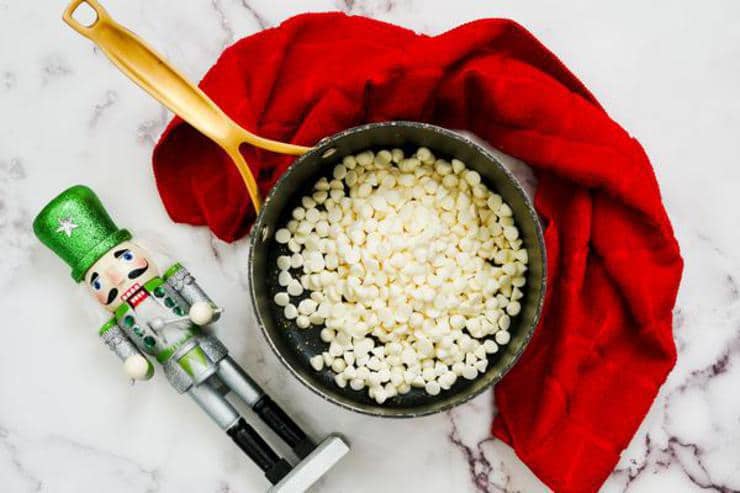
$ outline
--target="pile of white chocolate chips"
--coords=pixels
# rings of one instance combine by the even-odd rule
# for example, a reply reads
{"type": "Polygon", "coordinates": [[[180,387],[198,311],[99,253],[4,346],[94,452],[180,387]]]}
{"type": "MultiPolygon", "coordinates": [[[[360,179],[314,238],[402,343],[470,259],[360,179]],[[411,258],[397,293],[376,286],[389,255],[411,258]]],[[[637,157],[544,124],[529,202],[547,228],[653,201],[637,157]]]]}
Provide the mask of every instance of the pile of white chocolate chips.
{"type": "Polygon", "coordinates": [[[417,387],[434,396],[451,387],[459,377],[472,380],[487,370],[488,356],[510,341],[511,318],[520,313],[528,258],[512,216],[512,209],[482,183],[480,175],[455,158],[450,162],[435,157],[429,149],[421,147],[409,158],[399,149],[366,152],[346,157],[333,170],[333,179],[322,178],[315,184],[313,194],[302,198],[302,205],[294,209],[289,224],[275,232],[275,239],[293,254],[278,256],[279,283],[285,290],[274,295],[274,302],[284,308],[284,316],[301,329],[309,329],[312,325],[321,327],[320,338],[329,345],[326,351],[310,358],[311,366],[318,371],[330,366],[337,386],[360,390],[368,388],[369,396],[379,403],[417,387]]]}

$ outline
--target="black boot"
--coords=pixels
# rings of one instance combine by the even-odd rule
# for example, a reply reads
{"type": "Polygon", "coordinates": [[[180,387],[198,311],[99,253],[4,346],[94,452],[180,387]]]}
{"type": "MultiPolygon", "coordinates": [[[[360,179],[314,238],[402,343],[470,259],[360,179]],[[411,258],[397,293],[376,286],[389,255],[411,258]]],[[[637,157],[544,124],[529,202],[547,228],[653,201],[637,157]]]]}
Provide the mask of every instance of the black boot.
{"type": "Polygon", "coordinates": [[[232,427],[227,430],[227,433],[240,448],[264,471],[267,478],[272,484],[276,484],[291,471],[291,466],[288,462],[280,458],[249,424],[241,417],[232,427]]]}
{"type": "Polygon", "coordinates": [[[263,395],[260,399],[252,408],[270,428],[287,443],[300,459],[304,459],[307,456],[315,449],[316,445],[284,411],[267,395],[263,395]]]}

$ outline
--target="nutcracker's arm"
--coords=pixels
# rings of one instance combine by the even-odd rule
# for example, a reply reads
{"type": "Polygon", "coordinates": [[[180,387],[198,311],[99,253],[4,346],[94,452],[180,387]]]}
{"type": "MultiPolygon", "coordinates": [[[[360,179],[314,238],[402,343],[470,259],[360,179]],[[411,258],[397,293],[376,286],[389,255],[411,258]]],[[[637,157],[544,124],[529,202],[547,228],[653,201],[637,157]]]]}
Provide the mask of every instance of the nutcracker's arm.
{"type": "Polygon", "coordinates": [[[115,318],[113,318],[100,328],[99,334],[103,341],[116,355],[125,365],[128,372],[130,363],[140,358],[146,362],[148,369],[141,379],[149,380],[153,375],[154,371],[154,367],[120,328],[116,323],[115,318]]]}
{"type": "Polygon", "coordinates": [[[210,322],[216,322],[220,317],[220,311],[217,306],[199,285],[189,271],[179,263],[176,263],[167,270],[163,276],[164,281],[171,287],[177,291],[187,303],[191,306],[197,303],[206,303],[214,309],[210,322]]]}

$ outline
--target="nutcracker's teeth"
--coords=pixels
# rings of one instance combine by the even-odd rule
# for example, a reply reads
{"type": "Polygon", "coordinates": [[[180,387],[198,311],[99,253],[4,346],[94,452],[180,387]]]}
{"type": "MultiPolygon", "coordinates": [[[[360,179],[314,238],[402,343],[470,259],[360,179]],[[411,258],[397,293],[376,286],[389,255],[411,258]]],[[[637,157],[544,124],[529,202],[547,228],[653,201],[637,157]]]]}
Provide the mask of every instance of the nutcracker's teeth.
{"type": "Polygon", "coordinates": [[[139,283],[134,283],[129,289],[125,291],[121,298],[124,302],[126,301],[140,289],[141,287],[139,283]]]}

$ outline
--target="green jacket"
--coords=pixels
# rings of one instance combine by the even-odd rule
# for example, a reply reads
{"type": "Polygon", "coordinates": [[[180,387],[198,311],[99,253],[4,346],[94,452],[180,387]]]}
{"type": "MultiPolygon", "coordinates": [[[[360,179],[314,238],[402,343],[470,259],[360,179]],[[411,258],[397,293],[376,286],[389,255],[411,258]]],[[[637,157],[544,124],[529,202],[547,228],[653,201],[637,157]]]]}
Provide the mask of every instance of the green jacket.
{"type": "Polygon", "coordinates": [[[136,309],[127,302],[122,304],[115,312],[113,317],[100,329],[100,335],[103,335],[114,326],[118,326],[140,351],[156,358],[158,362],[165,363],[179,347],[193,337],[199,332],[199,328],[188,321],[181,322],[167,328],[170,333],[170,337],[165,337],[161,334],[155,333],[149,326],[147,317],[140,312],[139,308],[144,304],[151,310],[151,304],[155,303],[159,309],[157,314],[163,319],[172,318],[187,315],[190,306],[175,289],[165,281],[183,267],[178,263],[168,269],[163,276],[152,279],[142,287],[148,298],[136,309]]]}
{"type": "MultiPolygon", "coordinates": [[[[122,361],[135,354],[153,356],[163,367],[168,380],[179,392],[183,392],[204,379],[214,370],[213,365],[228,354],[227,348],[215,337],[203,331],[187,319],[167,325],[158,331],[152,329],[149,324],[155,317],[164,320],[185,316],[193,303],[202,301],[214,304],[186,269],[178,263],[168,269],[161,278],[155,278],[143,285],[143,292],[121,305],[114,315],[100,330],[101,338],[122,361]]],[[[153,373],[154,369],[150,362],[149,378],[153,373]]],[[[213,321],[219,319],[217,314],[213,321]]]]}

